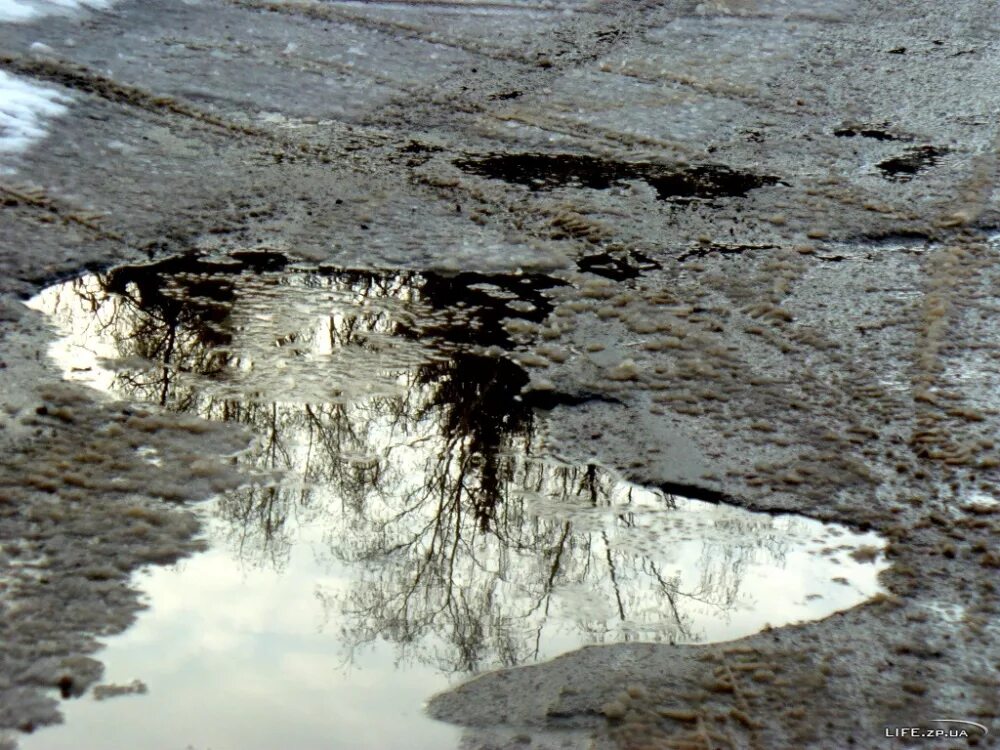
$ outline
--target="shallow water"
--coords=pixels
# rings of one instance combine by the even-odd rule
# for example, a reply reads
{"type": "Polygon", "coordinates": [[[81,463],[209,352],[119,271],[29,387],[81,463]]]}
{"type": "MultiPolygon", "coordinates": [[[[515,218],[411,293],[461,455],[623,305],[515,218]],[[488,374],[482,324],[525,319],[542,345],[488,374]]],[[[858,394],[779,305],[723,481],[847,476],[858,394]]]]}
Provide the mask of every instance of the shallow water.
{"type": "Polygon", "coordinates": [[[587,155],[563,154],[523,153],[519,154],[495,154],[457,160],[456,165],[467,173],[526,186],[532,190],[544,190],[568,186],[605,189],[637,180],[644,181],[654,189],[660,199],[683,203],[701,199],[745,196],[749,191],[779,183],[778,177],[734,170],[723,165],[705,164],[680,168],[648,163],[614,161],[587,155]]]}
{"type": "MultiPolygon", "coordinates": [[[[213,548],[175,566],[154,568],[136,577],[150,607],[127,633],[112,639],[99,657],[107,665],[103,683],[126,685],[140,679],[149,692],[96,701],[91,695],[62,703],[66,722],[23,738],[23,750],[97,748],[104,750],[156,750],[205,749],[273,750],[277,748],[412,748],[434,750],[457,745],[458,730],[425,717],[422,705],[431,692],[447,687],[449,678],[429,665],[414,663],[398,669],[394,646],[384,642],[349,650],[341,647],[339,619],[323,598],[350,590],[352,569],[329,559],[319,527],[302,524],[289,551],[277,566],[265,555],[255,556],[233,539],[227,515],[221,512],[207,527],[213,548]]],[[[205,513],[219,514],[218,504],[211,503],[205,513]]]]}
{"type": "MultiPolygon", "coordinates": [[[[157,568],[138,577],[152,608],[102,654],[111,683],[145,682],[149,694],[96,702],[88,696],[67,707],[67,725],[39,732],[25,748],[62,748],[101,737],[101,747],[446,747],[456,743],[456,732],[421,715],[421,702],[450,683],[482,670],[537,662],[586,644],[636,640],[687,643],[729,640],[772,626],[813,619],[856,605],[877,592],[879,537],[800,517],[766,515],[638,487],[596,464],[564,464],[545,445],[543,423],[523,388],[528,376],[505,355],[507,317],[543,321],[551,308],[544,292],[564,282],[542,276],[495,276],[298,268],[279,255],[245,253],[226,258],[183,257],[94,275],[48,288],[29,303],[50,316],[62,334],[50,352],[67,374],[110,394],[250,427],[256,441],[240,458],[249,484],[204,505],[211,550],[171,569],[157,568]],[[102,737],[101,724],[115,727],[112,738],[102,737]]],[[[142,460],[159,460],[149,447],[137,451],[142,460]]]]}

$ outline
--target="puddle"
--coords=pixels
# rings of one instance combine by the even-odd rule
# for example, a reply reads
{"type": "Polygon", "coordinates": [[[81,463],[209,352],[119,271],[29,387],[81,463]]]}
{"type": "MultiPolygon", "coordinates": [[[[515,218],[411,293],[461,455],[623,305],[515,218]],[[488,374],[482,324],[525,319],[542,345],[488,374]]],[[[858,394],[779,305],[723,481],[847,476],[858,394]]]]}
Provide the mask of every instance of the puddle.
{"type": "Polygon", "coordinates": [[[698,199],[745,196],[751,190],[780,183],[777,177],[736,170],[722,165],[707,164],[684,167],[671,167],[655,163],[615,161],[587,155],[562,154],[522,153],[518,154],[494,154],[457,160],[455,164],[466,173],[526,186],[532,190],[545,190],[568,186],[603,190],[635,180],[644,181],[655,189],[660,199],[680,203],[698,199]]]}
{"type": "Polygon", "coordinates": [[[280,748],[339,750],[399,748],[434,750],[457,747],[460,730],[425,717],[422,706],[432,692],[446,688],[454,681],[427,664],[411,663],[399,669],[396,649],[387,642],[349,651],[340,645],[339,624],[320,597],[350,589],[351,568],[333,559],[325,535],[334,531],[304,505],[281,509],[281,498],[259,496],[255,502],[231,499],[205,504],[211,550],[170,567],[156,567],[135,577],[151,606],[125,634],[111,639],[98,657],[105,665],[104,684],[127,686],[139,679],[148,692],[98,700],[91,691],[81,699],[61,703],[66,723],[40,730],[19,740],[22,750],[76,750],[81,747],[108,750],[273,750],[280,748]]]}
{"type": "Polygon", "coordinates": [[[754,245],[743,245],[715,243],[710,243],[686,251],[676,258],[680,262],[694,258],[699,259],[715,255],[722,256],[738,256],[748,251],[773,249],[777,246],[768,244],[754,245]]]}
{"type": "Polygon", "coordinates": [[[877,166],[885,178],[893,181],[904,182],[911,180],[915,175],[937,164],[942,156],[948,153],[947,149],[930,146],[910,147],[902,155],[879,162],[877,166]]]}
{"type": "Polygon", "coordinates": [[[246,254],[218,259],[185,257],[81,278],[45,289],[28,304],[48,314],[63,334],[50,351],[67,376],[118,396],[250,427],[257,439],[240,460],[252,482],[203,505],[211,551],[137,577],[152,607],[99,657],[108,665],[107,681],[127,686],[140,679],[149,692],[99,701],[89,696],[66,704],[67,724],[27,737],[23,747],[55,749],[93,744],[106,748],[440,748],[457,746],[458,731],[424,717],[421,704],[433,693],[482,670],[538,662],[586,644],[643,641],[687,643],[729,640],[772,626],[813,619],[856,605],[879,591],[880,538],[800,517],[766,515],[636,486],[599,466],[567,464],[541,449],[542,422],[520,392],[527,379],[518,366],[488,347],[505,346],[504,317],[544,318],[551,308],[544,291],[558,282],[547,277],[356,271],[297,267],[278,255],[246,254]]]}
{"type": "Polygon", "coordinates": [[[838,137],[862,137],[882,141],[892,141],[905,140],[902,136],[894,134],[882,128],[872,127],[861,127],[847,126],[833,131],[834,135],[838,137]]]}
{"type": "Polygon", "coordinates": [[[643,253],[635,249],[622,252],[603,252],[582,256],[576,263],[578,270],[607,278],[616,281],[624,281],[636,278],[644,272],[661,268],[660,264],[643,253]]]}

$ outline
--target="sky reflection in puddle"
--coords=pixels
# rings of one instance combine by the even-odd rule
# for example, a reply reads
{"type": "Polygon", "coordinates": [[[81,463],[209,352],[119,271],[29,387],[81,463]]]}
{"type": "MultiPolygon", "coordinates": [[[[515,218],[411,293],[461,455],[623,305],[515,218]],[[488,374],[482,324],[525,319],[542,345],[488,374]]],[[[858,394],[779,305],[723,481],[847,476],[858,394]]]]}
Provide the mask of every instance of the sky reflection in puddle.
{"type": "Polygon", "coordinates": [[[150,694],[95,703],[88,698],[67,707],[67,725],[41,733],[24,747],[74,747],[112,721],[116,729],[104,747],[323,748],[447,747],[458,734],[420,714],[422,701],[455,680],[485,669],[531,663],[588,644],[635,640],[687,643],[734,639],[771,625],[814,619],[855,605],[879,591],[876,576],[883,566],[850,557],[857,547],[881,548],[879,538],[799,517],[758,514],[640,488],[595,465],[569,465],[542,454],[536,414],[520,393],[528,378],[518,366],[484,347],[505,347],[504,317],[546,318],[545,288],[561,283],[545,277],[418,274],[288,268],[280,256],[245,254],[221,260],[188,257],[123,268],[48,288],[29,303],[50,316],[62,334],[51,351],[68,376],[118,396],[246,425],[257,439],[241,460],[254,481],[205,505],[212,549],[171,569],[154,569],[139,577],[152,608],[103,654],[110,682],[146,681],[150,694]]]}

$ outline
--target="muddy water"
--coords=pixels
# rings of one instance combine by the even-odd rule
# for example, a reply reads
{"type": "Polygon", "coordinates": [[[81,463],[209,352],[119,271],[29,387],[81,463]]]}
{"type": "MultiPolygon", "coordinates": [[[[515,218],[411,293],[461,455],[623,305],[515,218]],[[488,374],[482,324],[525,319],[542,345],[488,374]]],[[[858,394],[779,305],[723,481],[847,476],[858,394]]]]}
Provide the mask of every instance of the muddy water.
{"type": "MultiPolygon", "coordinates": [[[[220,258],[188,256],[77,279],[42,291],[29,305],[48,314],[62,334],[51,352],[66,374],[117,397],[248,426],[256,440],[240,458],[248,484],[203,505],[210,552],[139,577],[151,607],[132,630],[111,642],[103,657],[113,684],[141,680],[148,692],[99,701],[87,696],[67,707],[67,724],[31,737],[25,748],[100,747],[324,748],[447,747],[458,741],[453,730],[423,717],[421,705],[431,694],[477,671],[543,660],[585,644],[644,640],[683,643],[729,640],[772,626],[822,617],[861,602],[877,591],[879,538],[800,517],[759,514],[632,485],[604,467],[563,463],[545,444],[543,406],[580,400],[548,392],[543,403],[522,392],[529,377],[503,353],[510,346],[505,319],[544,320],[551,309],[545,291],[564,283],[545,276],[385,272],[297,267],[278,254],[246,253],[220,258]]],[[[136,459],[157,462],[154,448],[143,447],[136,459]]]]}
{"type": "Polygon", "coordinates": [[[709,164],[681,167],[639,162],[620,162],[587,155],[565,154],[521,153],[517,154],[496,154],[458,159],[455,164],[467,173],[525,186],[533,190],[544,190],[567,186],[603,189],[637,180],[645,182],[654,189],[661,200],[684,203],[694,200],[724,197],[744,196],[751,190],[780,183],[778,177],[734,170],[723,165],[709,164]]]}

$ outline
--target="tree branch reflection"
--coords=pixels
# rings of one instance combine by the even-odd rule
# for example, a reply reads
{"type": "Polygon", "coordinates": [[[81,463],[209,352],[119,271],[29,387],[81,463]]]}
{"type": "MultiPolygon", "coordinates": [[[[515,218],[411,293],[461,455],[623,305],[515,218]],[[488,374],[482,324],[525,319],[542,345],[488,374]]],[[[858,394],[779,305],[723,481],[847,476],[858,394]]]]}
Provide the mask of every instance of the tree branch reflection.
{"type": "Polygon", "coordinates": [[[248,563],[283,568],[302,528],[322,528],[330,561],[350,564],[357,580],[348,590],[316,593],[351,651],[381,639],[397,644],[400,661],[417,660],[451,673],[531,662],[579,643],[633,640],[692,641],[699,639],[693,613],[709,610],[721,618],[741,604],[740,581],[756,555],[780,560],[784,544],[764,521],[717,529],[738,542],[704,542],[699,561],[678,560],[668,528],[682,499],[628,485],[594,465],[568,466],[538,459],[533,410],[519,396],[528,376],[509,359],[488,356],[472,344],[506,343],[503,318],[548,315],[544,277],[497,277],[330,270],[269,272],[267,262],[243,254],[242,259],[215,262],[192,256],[78,280],[49,302],[56,313],[86,317],[115,351],[112,390],[127,397],[246,426],[257,436],[252,448],[240,458],[257,480],[224,496],[219,505],[235,548],[248,563]],[[530,300],[532,309],[515,313],[506,302],[530,300]],[[695,563],[700,573],[693,586],[681,570],[695,563]]]}

